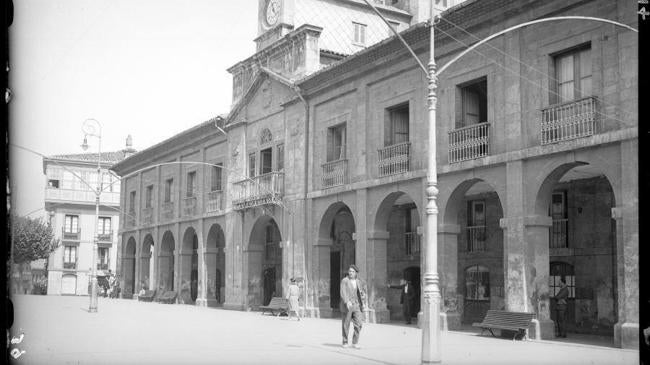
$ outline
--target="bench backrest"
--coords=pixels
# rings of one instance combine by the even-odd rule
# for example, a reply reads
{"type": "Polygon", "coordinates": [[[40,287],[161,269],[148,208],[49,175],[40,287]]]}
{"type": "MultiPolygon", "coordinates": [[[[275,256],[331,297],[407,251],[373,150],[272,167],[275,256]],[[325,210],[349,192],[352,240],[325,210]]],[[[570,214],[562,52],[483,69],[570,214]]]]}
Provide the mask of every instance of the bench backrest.
{"type": "Polygon", "coordinates": [[[498,310],[488,310],[488,311],[482,323],[488,325],[492,324],[499,325],[503,325],[521,328],[527,328],[530,324],[531,320],[535,317],[535,313],[521,312],[514,312],[498,310]]]}
{"type": "Polygon", "coordinates": [[[286,298],[278,297],[273,297],[268,305],[270,307],[284,307],[288,305],[288,301],[286,298]]]}

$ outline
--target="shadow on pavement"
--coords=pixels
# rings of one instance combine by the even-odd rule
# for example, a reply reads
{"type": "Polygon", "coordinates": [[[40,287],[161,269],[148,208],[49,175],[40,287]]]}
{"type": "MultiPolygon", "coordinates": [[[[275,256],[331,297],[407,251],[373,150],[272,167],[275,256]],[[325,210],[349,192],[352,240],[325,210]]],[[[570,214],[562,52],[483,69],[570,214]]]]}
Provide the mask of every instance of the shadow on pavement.
{"type": "MultiPolygon", "coordinates": [[[[392,365],[399,365],[395,363],[384,361],[374,358],[359,355],[359,353],[363,353],[363,347],[360,349],[346,348],[342,348],[340,344],[323,343],[322,346],[333,347],[339,348],[339,351],[321,348],[326,351],[333,352],[346,355],[352,357],[375,362],[379,364],[392,365]]],[[[317,346],[306,346],[309,347],[317,348],[317,346]]]]}

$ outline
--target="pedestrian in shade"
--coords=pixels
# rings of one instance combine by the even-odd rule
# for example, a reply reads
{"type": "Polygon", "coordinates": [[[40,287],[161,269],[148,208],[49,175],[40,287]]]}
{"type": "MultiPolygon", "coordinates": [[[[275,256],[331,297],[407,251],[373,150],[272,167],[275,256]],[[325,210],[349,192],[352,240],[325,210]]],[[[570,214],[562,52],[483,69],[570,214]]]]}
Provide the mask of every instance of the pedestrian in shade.
{"type": "Polygon", "coordinates": [[[352,341],[352,346],[357,349],[361,348],[358,343],[361,329],[362,329],[363,313],[365,306],[365,301],[367,297],[367,287],[365,282],[358,277],[359,270],[356,265],[352,264],[348,270],[348,275],[341,281],[340,288],[340,293],[342,304],[342,346],[345,348],[349,347],[348,340],[348,333],[351,320],[354,327],[354,331],[352,341]]]}
{"type": "Polygon", "coordinates": [[[411,324],[412,310],[414,306],[415,299],[416,295],[415,290],[413,286],[410,281],[405,279],[400,279],[400,285],[392,285],[388,284],[389,288],[397,289],[401,289],[400,302],[402,308],[403,316],[406,324],[411,324]]]}
{"type": "Polygon", "coordinates": [[[566,338],[566,319],[567,299],[569,296],[569,290],[566,284],[565,278],[560,278],[560,284],[561,288],[554,298],[556,299],[556,317],[558,333],[558,337],[562,337],[566,338]]]}

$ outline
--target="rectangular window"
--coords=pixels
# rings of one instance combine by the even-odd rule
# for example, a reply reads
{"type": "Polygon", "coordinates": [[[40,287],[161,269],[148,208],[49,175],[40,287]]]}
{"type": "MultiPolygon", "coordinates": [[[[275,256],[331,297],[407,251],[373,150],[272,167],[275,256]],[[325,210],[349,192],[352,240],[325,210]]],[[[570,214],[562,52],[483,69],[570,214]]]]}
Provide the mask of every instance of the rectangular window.
{"type": "Polygon", "coordinates": [[[251,178],[256,176],[256,156],[255,152],[251,152],[253,153],[249,153],[248,161],[249,167],[249,177],[251,177],[251,178]]]}
{"type": "Polygon", "coordinates": [[[173,189],[173,179],[167,179],[165,182],[164,201],[165,202],[170,202],[173,189]]]}
{"type": "Polygon", "coordinates": [[[131,193],[130,191],[129,209],[130,212],[134,212],[135,210],[135,205],[136,193],[137,192],[133,191],[131,193]]]}
{"type": "Polygon", "coordinates": [[[550,215],[552,219],[552,223],[550,239],[550,248],[564,248],[568,247],[568,221],[566,205],[566,191],[561,191],[559,192],[553,192],[552,197],[550,211],[550,215]]]}
{"type": "Polygon", "coordinates": [[[76,215],[66,215],[65,218],[65,222],[64,231],[67,233],[78,233],[79,231],[79,217],[76,215]]]}
{"type": "Polygon", "coordinates": [[[368,27],[364,24],[358,23],[353,22],[354,42],[355,44],[364,45],[366,44],[366,27],[368,27]]]}
{"type": "Polygon", "coordinates": [[[59,180],[51,179],[49,180],[48,181],[48,187],[50,188],[54,188],[58,189],[59,187],[59,180]]]}
{"type": "Polygon", "coordinates": [[[260,152],[260,174],[264,174],[272,172],[272,148],[268,148],[261,151],[260,152]]]}
{"type": "Polygon", "coordinates": [[[146,187],[146,191],[145,208],[150,208],[152,207],[153,193],[153,185],[150,185],[146,187]]]}
{"type": "Polygon", "coordinates": [[[105,247],[99,247],[98,250],[98,258],[97,269],[102,270],[108,270],[109,262],[109,248],[105,247]]]}
{"type": "Polygon", "coordinates": [[[77,255],[76,256],[77,251],[77,247],[75,246],[65,246],[64,251],[64,263],[76,263],[76,259],[77,255]]]}
{"type": "Polygon", "coordinates": [[[196,173],[197,172],[193,171],[187,174],[187,188],[186,195],[187,197],[191,197],[195,196],[195,192],[196,186],[195,182],[196,178],[196,173]]]}
{"type": "Polygon", "coordinates": [[[468,201],[468,212],[467,235],[467,251],[469,252],[486,251],[486,216],[485,201],[481,200],[468,201]]]}
{"type": "Polygon", "coordinates": [[[476,124],[487,122],[487,78],[483,77],[483,78],[460,87],[460,114],[457,118],[456,123],[456,128],[461,128],[476,124]]]}
{"type": "Polygon", "coordinates": [[[562,103],[583,98],[592,95],[592,88],[591,51],[588,46],[573,50],[561,54],[554,57],[555,75],[555,92],[550,99],[556,103],[562,103]]]}
{"type": "Polygon", "coordinates": [[[107,234],[111,233],[111,218],[109,217],[99,217],[98,222],[98,234],[102,235],[103,234],[107,234]]]}
{"type": "Polygon", "coordinates": [[[387,109],[388,118],[387,119],[385,138],[385,146],[390,146],[410,141],[409,140],[409,104],[407,103],[402,105],[387,109]]]}
{"type": "Polygon", "coordinates": [[[284,144],[282,143],[277,145],[277,166],[276,171],[283,171],[284,167],[284,144]]]}
{"type": "Polygon", "coordinates": [[[211,191],[221,191],[222,189],[222,179],[223,167],[223,163],[218,163],[214,165],[218,165],[212,167],[211,183],[211,191]]]}
{"type": "Polygon", "coordinates": [[[327,162],[345,159],[346,157],[346,127],[345,123],[340,125],[328,128],[327,135],[327,162]]]}

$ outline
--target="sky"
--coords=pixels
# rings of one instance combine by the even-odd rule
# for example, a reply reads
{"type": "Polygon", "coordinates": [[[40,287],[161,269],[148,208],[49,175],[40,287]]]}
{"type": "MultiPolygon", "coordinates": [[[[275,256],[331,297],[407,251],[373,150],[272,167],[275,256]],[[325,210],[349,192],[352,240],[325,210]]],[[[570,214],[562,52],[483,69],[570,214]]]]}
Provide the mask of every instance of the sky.
{"type": "MultiPolygon", "coordinates": [[[[10,179],[13,200],[12,207],[18,215],[43,216],[45,179],[41,156],[13,146],[28,148],[44,155],[84,153],[80,146],[83,140],[82,123],[91,117],[102,123],[102,151],[116,151],[124,148],[127,135],[131,134],[135,150],[143,150],[197,124],[228,111],[231,104],[232,76],[225,70],[254,53],[257,30],[257,1],[182,0],[14,0],[14,22],[9,29],[10,45],[9,85],[12,91],[12,99],[9,105],[10,179]]],[[[89,152],[97,152],[97,139],[89,138],[89,152]]]]}

